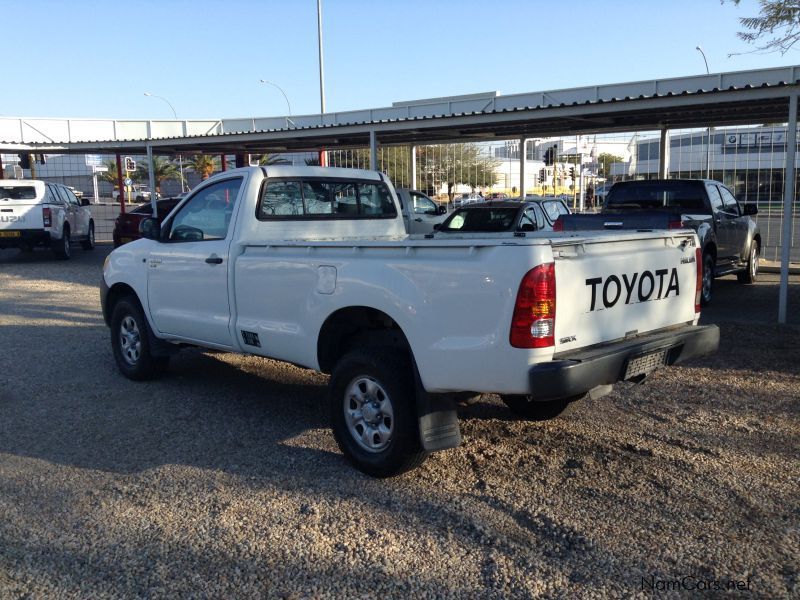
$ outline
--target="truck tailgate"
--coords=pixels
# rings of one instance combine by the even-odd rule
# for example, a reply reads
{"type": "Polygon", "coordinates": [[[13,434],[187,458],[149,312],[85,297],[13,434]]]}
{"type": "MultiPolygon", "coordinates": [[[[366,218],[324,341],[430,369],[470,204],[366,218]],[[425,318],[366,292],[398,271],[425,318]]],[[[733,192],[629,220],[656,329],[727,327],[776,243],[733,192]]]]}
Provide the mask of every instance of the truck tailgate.
{"type": "Polygon", "coordinates": [[[23,202],[15,200],[0,201],[0,231],[7,230],[34,229],[43,229],[42,205],[34,202],[23,202]]]}
{"type": "Polygon", "coordinates": [[[637,237],[633,234],[621,234],[619,239],[582,239],[572,243],[567,240],[554,244],[556,291],[555,353],[569,351],[694,321],[696,317],[695,298],[697,281],[695,252],[697,245],[696,235],[685,232],[670,234],[663,232],[637,237]]]}

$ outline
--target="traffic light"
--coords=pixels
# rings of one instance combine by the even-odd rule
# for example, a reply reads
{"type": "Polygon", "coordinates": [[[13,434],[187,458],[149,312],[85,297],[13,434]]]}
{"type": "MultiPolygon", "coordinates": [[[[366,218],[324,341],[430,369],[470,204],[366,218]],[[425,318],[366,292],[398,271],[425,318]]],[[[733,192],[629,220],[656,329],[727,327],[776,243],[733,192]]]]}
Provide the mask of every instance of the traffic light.
{"type": "Polygon", "coordinates": [[[545,151],[544,156],[544,161],[547,166],[553,165],[555,163],[556,153],[556,146],[551,146],[545,151]]]}
{"type": "Polygon", "coordinates": [[[18,153],[19,159],[19,166],[23,169],[30,169],[31,163],[31,153],[18,153]]]}
{"type": "Polygon", "coordinates": [[[570,167],[569,171],[570,177],[574,182],[575,179],[575,167],[570,167]]]}
{"type": "Polygon", "coordinates": [[[544,169],[540,169],[539,174],[539,182],[544,182],[546,179],[546,170],[544,169]]]}
{"type": "Polygon", "coordinates": [[[133,159],[132,157],[125,157],[125,170],[128,172],[132,172],[136,170],[136,163],[133,159]]]}

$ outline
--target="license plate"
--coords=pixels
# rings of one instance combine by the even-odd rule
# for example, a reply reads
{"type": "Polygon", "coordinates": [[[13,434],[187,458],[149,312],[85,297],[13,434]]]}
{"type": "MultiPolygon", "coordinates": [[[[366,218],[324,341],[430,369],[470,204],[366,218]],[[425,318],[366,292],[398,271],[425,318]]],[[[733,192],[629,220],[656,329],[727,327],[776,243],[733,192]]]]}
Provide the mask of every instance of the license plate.
{"type": "Polygon", "coordinates": [[[19,231],[0,231],[0,237],[20,237],[20,234],[21,235],[19,231]]]}
{"type": "Polygon", "coordinates": [[[667,349],[663,349],[630,358],[628,362],[624,378],[625,380],[642,375],[646,375],[664,365],[666,361],[667,349]]]}

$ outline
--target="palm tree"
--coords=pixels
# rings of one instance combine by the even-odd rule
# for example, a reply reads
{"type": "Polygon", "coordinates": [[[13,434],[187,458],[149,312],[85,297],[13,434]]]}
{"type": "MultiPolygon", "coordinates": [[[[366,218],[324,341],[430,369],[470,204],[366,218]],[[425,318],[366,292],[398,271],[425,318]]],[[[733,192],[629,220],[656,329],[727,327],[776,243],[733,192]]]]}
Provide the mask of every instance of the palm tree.
{"type": "Polygon", "coordinates": [[[277,154],[267,153],[261,156],[258,162],[258,164],[262,166],[279,165],[288,165],[292,163],[285,158],[277,154]]]}
{"type": "Polygon", "coordinates": [[[98,173],[98,178],[103,181],[109,182],[113,185],[117,185],[118,179],[117,165],[115,160],[107,160],[103,163],[107,171],[98,173]]]}
{"type": "MultiPolygon", "coordinates": [[[[180,180],[181,176],[178,167],[168,159],[155,156],[153,156],[154,176],[156,191],[159,195],[161,190],[161,183],[166,180],[175,179],[180,180]]],[[[146,161],[137,165],[136,173],[141,181],[149,181],[149,168],[146,161]]]]}
{"type": "Polygon", "coordinates": [[[217,158],[208,155],[198,154],[190,157],[185,164],[185,168],[192,170],[199,174],[202,180],[208,179],[218,167],[217,158]]]}

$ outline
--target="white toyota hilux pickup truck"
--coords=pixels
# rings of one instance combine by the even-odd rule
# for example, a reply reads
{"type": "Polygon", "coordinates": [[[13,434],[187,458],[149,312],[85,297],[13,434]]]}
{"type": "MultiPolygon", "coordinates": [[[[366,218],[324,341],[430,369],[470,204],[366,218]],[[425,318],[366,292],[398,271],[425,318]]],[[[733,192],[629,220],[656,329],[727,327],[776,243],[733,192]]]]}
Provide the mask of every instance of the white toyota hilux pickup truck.
{"type": "Polygon", "coordinates": [[[267,166],[230,170],[204,181],[169,214],[143,220],[143,238],[114,250],[104,264],[101,298],[116,363],[125,376],[140,381],[162,373],[171,355],[185,345],[270,357],[330,374],[328,402],[333,433],[340,448],[356,467],[373,476],[391,476],[419,465],[430,452],[456,446],[461,441],[455,401],[465,394],[496,393],[516,412],[531,419],[555,416],[569,403],[589,394],[601,396],[620,380],[639,381],[655,369],[716,351],[720,337],[715,326],[698,326],[702,280],[698,274],[698,241],[693,231],[564,233],[538,232],[433,239],[406,235],[393,185],[383,174],[370,171],[313,167],[267,166]]]}

